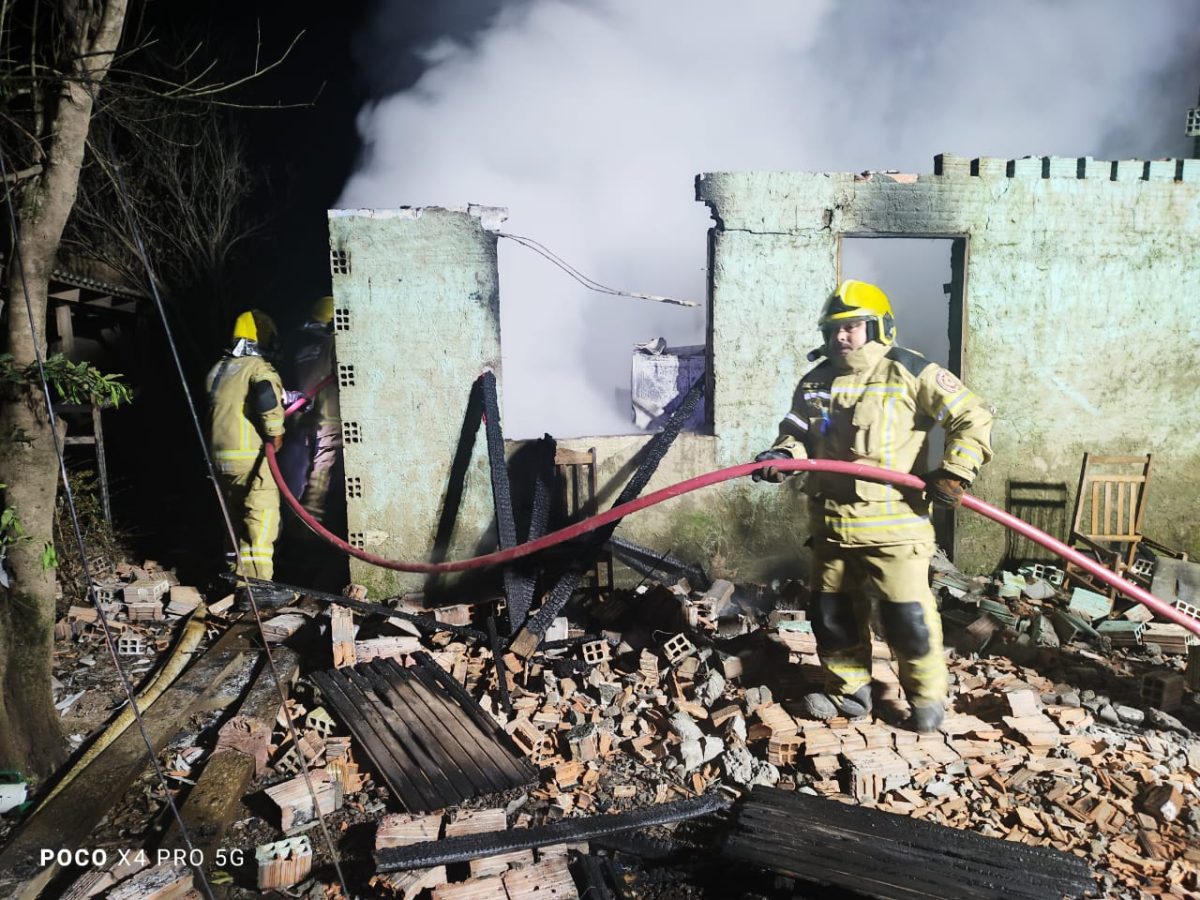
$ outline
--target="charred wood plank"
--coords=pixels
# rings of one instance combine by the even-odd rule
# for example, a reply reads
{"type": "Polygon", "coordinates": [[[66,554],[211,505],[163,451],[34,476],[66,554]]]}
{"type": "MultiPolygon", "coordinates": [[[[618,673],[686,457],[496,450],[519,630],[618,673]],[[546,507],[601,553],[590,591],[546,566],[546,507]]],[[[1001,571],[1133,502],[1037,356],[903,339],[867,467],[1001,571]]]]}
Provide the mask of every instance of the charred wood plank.
{"type": "MultiPolygon", "coordinates": [[[[243,797],[255,774],[255,762],[252,757],[238,750],[226,747],[215,750],[206,760],[194,787],[187,794],[180,808],[180,816],[193,844],[201,852],[203,860],[212,861],[225,831],[241,807],[243,797]]],[[[273,727],[282,703],[280,689],[269,667],[263,664],[237,710],[237,714],[261,721],[269,733],[273,727]]],[[[272,656],[280,679],[285,685],[299,667],[299,654],[288,647],[275,647],[272,656]]],[[[171,848],[184,846],[178,822],[172,820],[159,841],[159,847],[171,848]]]]}
{"type": "Polygon", "coordinates": [[[512,713],[512,705],[508,689],[506,669],[503,662],[503,650],[497,629],[495,616],[489,616],[487,620],[487,629],[492,655],[492,661],[497,681],[497,689],[501,706],[506,713],[512,713]]]}
{"type": "Polygon", "coordinates": [[[523,754],[510,735],[503,730],[497,721],[483,711],[462,685],[457,682],[425,652],[421,651],[412,656],[418,664],[411,672],[432,688],[435,684],[447,693],[457,707],[463,711],[481,731],[506,751],[506,769],[521,785],[537,779],[537,771],[523,754]]]}
{"type": "Polygon", "coordinates": [[[432,735],[426,722],[413,714],[409,704],[396,695],[394,704],[390,704],[391,697],[384,698],[388,685],[374,674],[369,663],[344,670],[344,677],[358,688],[366,703],[370,704],[386,725],[397,741],[426,776],[444,805],[450,805],[473,796],[475,791],[470,779],[463,776],[455,759],[445,752],[441,745],[432,735]]]}
{"type": "MultiPolygon", "coordinates": [[[[0,897],[32,897],[38,894],[58,871],[57,863],[44,868],[40,861],[41,849],[50,847],[74,850],[86,845],[90,833],[128,786],[150,766],[146,741],[137,725],[131,725],[95,758],[65,788],[34,811],[0,853],[0,897]]],[[[197,709],[217,709],[235,701],[240,691],[231,689],[239,673],[252,671],[258,652],[252,643],[259,630],[255,622],[243,620],[234,623],[142,713],[142,723],[156,754],[186,725],[188,716],[197,709]]]]}
{"type": "Polygon", "coordinates": [[[522,758],[514,744],[498,742],[497,733],[509,738],[424,652],[419,655],[425,661],[408,670],[392,659],[380,659],[354,666],[311,674],[333,715],[343,722],[365,751],[372,766],[400,802],[412,812],[437,810],[478,796],[528,784],[536,779],[536,770],[522,758]],[[440,672],[444,680],[458,689],[452,692],[432,672],[440,672]]]}
{"type": "Polygon", "coordinates": [[[707,576],[699,566],[677,559],[668,551],[661,553],[615,535],[609,540],[608,545],[615,556],[626,565],[643,576],[662,582],[672,582],[682,576],[687,578],[694,590],[708,582],[707,576]]]}
{"type": "MultiPolygon", "coordinates": [[[[517,532],[513,509],[510,480],[507,465],[497,392],[496,376],[488,370],[479,377],[483,399],[483,420],[500,550],[509,549],[517,545],[517,532]]],[[[527,594],[531,599],[533,591],[533,576],[528,570],[520,574],[513,565],[505,565],[502,569],[507,608],[511,619],[518,614],[523,619],[528,606],[527,594]]]]}
{"type": "Polygon", "coordinates": [[[728,807],[730,802],[725,795],[714,793],[624,813],[563,820],[548,825],[442,839],[403,847],[387,848],[376,851],[375,856],[378,872],[391,872],[463,861],[566,842],[586,840],[600,836],[687,820],[720,811],[728,807]]]}
{"type": "MultiPolygon", "coordinates": [[[[534,780],[536,773],[523,759],[515,745],[510,749],[498,742],[492,734],[482,731],[461,703],[452,702],[428,672],[417,666],[414,670],[402,670],[405,677],[410,677],[412,686],[434,710],[438,710],[445,721],[454,724],[453,736],[458,740],[466,759],[479,760],[497,790],[505,790],[534,780]]],[[[394,660],[385,660],[394,669],[399,669],[394,660]]],[[[479,709],[473,701],[469,701],[472,708],[479,709]]]]}
{"type": "Polygon", "coordinates": [[[1080,897],[1096,888],[1087,864],[1078,857],[1047,848],[1023,845],[889,813],[802,794],[767,788],[755,788],[739,809],[734,828],[722,848],[723,855],[809,881],[854,890],[870,896],[892,898],[1043,898],[1080,897]]]}
{"type": "Polygon", "coordinates": [[[410,811],[423,812],[441,808],[440,794],[429,781],[426,769],[411,758],[407,750],[397,746],[384,725],[381,735],[379,725],[360,712],[359,706],[363,701],[349,692],[346,684],[332,673],[314,671],[310,676],[322,693],[333,713],[351,733],[365,751],[375,772],[387,785],[395,797],[410,811]],[[400,760],[408,762],[406,767],[400,760]]]}
{"type": "Polygon", "coordinates": [[[398,671],[377,661],[364,667],[376,686],[376,692],[395,700],[395,709],[411,725],[416,737],[445,769],[464,799],[493,791],[503,790],[507,785],[490,780],[484,768],[474,757],[469,739],[459,735],[464,729],[460,723],[430,703],[411,682],[407,672],[398,671]]]}
{"type": "MultiPolygon", "coordinates": [[[[596,530],[581,542],[582,546],[567,572],[562,575],[536,613],[530,617],[521,631],[509,646],[521,655],[528,656],[535,650],[542,636],[574,592],[587,570],[591,568],[620,523],[620,519],[596,530]]],[[[633,475],[614,502],[615,507],[637,498],[648,483],[683,427],[694,411],[703,393],[705,380],[702,376],[690,388],[679,407],[673,412],[663,430],[654,436],[645,447],[643,456],[633,475]]]]}
{"type": "Polygon", "coordinates": [[[304,595],[323,602],[338,604],[368,615],[375,615],[387,618],[398,618],[411,623],[419,630],[428,634],[451,633],[473,641],[485,641],[487,636],[478,630],[467,626],[462,626],[436,621],[432,615],[421,615],[395,609],[384,604],[355,600],[344,596],[279,582],[241,576],[235,576],[238,583],[247,582],[253,587],[289,591],[304,595]]]}

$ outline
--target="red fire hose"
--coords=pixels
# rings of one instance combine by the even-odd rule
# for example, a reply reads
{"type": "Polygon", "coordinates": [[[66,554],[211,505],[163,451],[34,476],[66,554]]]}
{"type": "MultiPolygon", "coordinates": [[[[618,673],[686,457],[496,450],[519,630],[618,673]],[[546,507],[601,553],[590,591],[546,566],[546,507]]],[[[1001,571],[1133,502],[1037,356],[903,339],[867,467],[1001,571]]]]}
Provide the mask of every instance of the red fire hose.
{"type": "MultiPolygon", "coordinates": [[[[664,488],[521,545],[472,558],[439,563],[407,562],[388,560],[352,546],[327,530],[304,509],[288,489],[280,472],[273,447],[267,443],[267,462],[284,498],[292,509],[315,533],[347,554],[381,567],[398,571],[433,574],[453,572],[507,563],[579,536],[638,511],[698,489],[732,479],[746,476],[763,467],[762,463],[745,463],[706,473],[664,488]]],[[[999,523],[1084,569],[1096,578],[1146,606],[1159,616],[1179,624],[1200,636],[1200,622],[1135,584],[1128,581],[1037,528],[968,494],[961,499],[963,506],[999,523]]],[[[771,466],[784,471],[822,471],[923,490],[925,483],[914,475],[848,462],[807,460],[771,460],[771,466]]]]}
{"type": "Polygon", "coordinates": [[[290,416],[312,401],[315,396],[333,383],[334,377],[332,374],[325,377],[312,388],[308,391],[303,393],[289,405],[285,408],[284,413],[285,417],[290,416]]]}

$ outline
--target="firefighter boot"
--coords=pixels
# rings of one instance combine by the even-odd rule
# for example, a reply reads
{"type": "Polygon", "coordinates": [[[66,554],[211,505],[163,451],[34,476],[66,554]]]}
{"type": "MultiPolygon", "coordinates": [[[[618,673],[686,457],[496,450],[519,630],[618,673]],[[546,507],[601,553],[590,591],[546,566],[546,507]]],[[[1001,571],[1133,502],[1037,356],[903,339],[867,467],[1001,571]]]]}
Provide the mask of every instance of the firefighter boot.
{"type": "Polygon", "coordinates": [[[858,719],[868,716],[872,709],[871,685],[867,683],[852,694],[842,695],[813,692],[805,695],[802,699],[801,706],[804,716],[808,718],[824,721],[840,716],[850,719],[858,719]]]}

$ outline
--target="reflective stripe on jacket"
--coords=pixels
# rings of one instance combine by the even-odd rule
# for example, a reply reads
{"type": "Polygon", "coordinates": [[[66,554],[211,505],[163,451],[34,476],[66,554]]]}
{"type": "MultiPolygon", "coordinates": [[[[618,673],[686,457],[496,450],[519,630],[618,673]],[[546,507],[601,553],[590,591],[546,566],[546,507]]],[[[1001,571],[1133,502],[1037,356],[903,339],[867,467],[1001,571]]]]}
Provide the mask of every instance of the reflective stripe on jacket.
{"type": "Polygon", "coordinates": [[[234,357],[226,355],[210,371],[205,382],[210,400],[210,441],[215,461],[226,464],[244,462],[247,467],[260,455],[265,437],[274,437],[284,433],[284,416],[281,381],[275,369],[263,357],[251,355],[234,357]],[[269,384],[276,400],[275,407],[265,413],[258,412],[251,388],[260,381],[269,384]]]}
{"type": "MultiPolygon", "coordinates": [[[[912,473],[923,460],[923,447],[933,424],[942,424],[946,434],[945,453],[939,467],[969,483],[991,456],[990,435],[993,418],[990,408],[951,373],[912,350],[872,342],[841,359],[823,361],[803,377],[794,394],[791,410],[782,421],[775,447],[788,450],[795,458],[832,459],[912,473]]],[[[812,525],[817,536],[845,545],[914,543],[934,539],[926,502],[918,491],[826,473],[810,473],[804,489],[813,499],[812,525]]]]}

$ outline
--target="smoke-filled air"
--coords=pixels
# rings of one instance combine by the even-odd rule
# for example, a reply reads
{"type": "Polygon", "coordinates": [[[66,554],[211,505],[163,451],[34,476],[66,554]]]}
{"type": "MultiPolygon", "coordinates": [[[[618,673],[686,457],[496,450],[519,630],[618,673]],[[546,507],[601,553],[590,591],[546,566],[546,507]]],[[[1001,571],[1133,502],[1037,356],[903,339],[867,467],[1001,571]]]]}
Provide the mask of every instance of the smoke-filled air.
{"type": "MultiPolygon", "coordinates": [[[[590,292],[526,247],[500,241],[504,427],[511,437],[634,434],[629,393],[632,345],[661,336],[672,346],[704,343],[708,209],[694,200],[694,177],[706,171],[754,170],[931,172],[934,154],[1011,157],[1042,155],[1147,158],[1190,155],[1182,124],[1200,78],[1200,7],[1190,0],[967,2],[640,0],[439,2],[436,12],[381,0],[358,44],[363,79],[381,96],[358,116],[364,156],[338,202],[343,207],[495,205],[509,209],[505,230],[540,241],[583,273],[611,287],[702,301],[695,310],[590,292]]],[[[907,298],[932,297],[941,304],[949,250],[917,266],[904,254],[856,253],[845,276],[876,278],[893,297],[907,343],[922,329],[946,330],[903,318],[907,298]]],[[[772,335],[763,334],[764,379],[771,377],[772,335]]]]}

